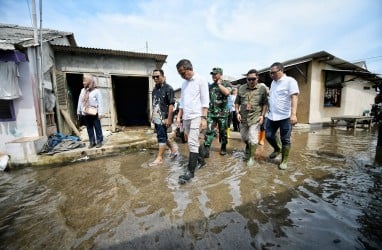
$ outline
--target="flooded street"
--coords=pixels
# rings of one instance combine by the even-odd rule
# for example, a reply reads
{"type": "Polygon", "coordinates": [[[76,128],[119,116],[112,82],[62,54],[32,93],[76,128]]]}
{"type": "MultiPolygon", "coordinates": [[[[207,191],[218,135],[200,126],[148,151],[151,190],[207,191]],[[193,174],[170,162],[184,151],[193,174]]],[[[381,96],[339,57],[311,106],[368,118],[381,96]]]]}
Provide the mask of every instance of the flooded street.
{"type": "Polygon", "coordinates": [[[243,159],[244,144],[238,139],[231,139],[227,148],[228,154],[223,157],[219,155],[219,145],[215,139],[206,167],[196,171],[196,176],[190,183],[180,186],[177,177],[183,173],[188,161],[186,144],[178,143],[181,154],[176,160],[166,159],[162,166],[149,167],[148,163],[154,160],[157,151],[147,149],[136,153],[54,167],[27,168],[0,173],[0,249],[382,249],[382,166],[374,163],[378,132],[359,130],[355,133],[341,129],[326,128],[314,130],[295,129],[292,138],[292,149],[287,171],[279,170],[276,163],[266,160],[271,150],[268,144],[259,147],[256,154],[257,164],[249,169],[243,159]]]}

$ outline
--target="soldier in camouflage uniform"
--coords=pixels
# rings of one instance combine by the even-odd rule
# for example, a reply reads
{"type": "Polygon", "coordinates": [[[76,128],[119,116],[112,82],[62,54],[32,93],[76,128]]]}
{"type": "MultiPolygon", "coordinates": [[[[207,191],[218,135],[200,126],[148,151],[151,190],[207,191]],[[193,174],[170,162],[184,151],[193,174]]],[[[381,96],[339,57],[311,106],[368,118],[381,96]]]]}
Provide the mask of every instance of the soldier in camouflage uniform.
{"type": "MultiPolygon", "coordinates": [[[[227,126],[229,111],[227,104],[228,102],[228,97],[231,91],[231,86],[229,82],[222,80],[223,70],[217,67],[212,69],[211,75],[214,82],[209,86],[209,90],[210,100],[207,118],[207,130],[205,136],[204,148],[201,151],[202,157],[207,158],[209,157],[209,151],[213,140],[216,136],[217,132],[216,131],[217,125],[219,132],[219,136],[221,144],[220,155],[226,155],[227,135],[227,126]]],[[[203,159],[200,160],[203,162],[203,159]]]]}
{"type": "Polygon", "coordinates": [[[264,121],[264,116],[266,112],[267,108],[267,95],[266,88],[257,83],[258,81],[258,72],[254,69],[250,69],[247,74],[247,83],[240,86],[238,92],[235,102],[235,108],[237,115],[237,120],[241,123],[240,128],[240,132],[242,139],[246,144],[246,154],[250,154],[247,162],[247,166],[254,166],[254,159],[259,137],[258,137],[261,125],[264,121]]]}

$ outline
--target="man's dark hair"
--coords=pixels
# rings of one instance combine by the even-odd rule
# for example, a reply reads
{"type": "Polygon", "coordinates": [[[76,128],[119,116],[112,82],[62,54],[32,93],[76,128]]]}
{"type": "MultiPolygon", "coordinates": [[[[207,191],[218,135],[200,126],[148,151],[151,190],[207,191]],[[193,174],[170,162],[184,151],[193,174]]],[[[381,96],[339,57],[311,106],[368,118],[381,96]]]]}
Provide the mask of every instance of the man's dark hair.
{"type": "Polygon", "coordinates": [[[164,71],[161,69],[155,69],[154,68],[153,73],[156,72],[160,72],[161,76],[164,76],[164,71]]]}
{"type": "Polygon", "coordinates": [[[254,74],[258,75],[258,71],[255,69],[251,69],[247,72],[247,76],[250,74],[254,74]]]}
{"type": "Polygon", "coordinates": [[[182,65],[184,69],[187,70],[193,70],[193,67],[191,61],[187,59],[183,59],[181,60],[176,64],[176,68],[178,69],[182,67],[182,65]]]}
{"type": "Polygon", "coordinates": [[[284,69],[284,68],[283,64],[279,62],[276,62],[272,64],[270,68],[275,67],[276,67],[280,70],[283,71],[284,69]]]}

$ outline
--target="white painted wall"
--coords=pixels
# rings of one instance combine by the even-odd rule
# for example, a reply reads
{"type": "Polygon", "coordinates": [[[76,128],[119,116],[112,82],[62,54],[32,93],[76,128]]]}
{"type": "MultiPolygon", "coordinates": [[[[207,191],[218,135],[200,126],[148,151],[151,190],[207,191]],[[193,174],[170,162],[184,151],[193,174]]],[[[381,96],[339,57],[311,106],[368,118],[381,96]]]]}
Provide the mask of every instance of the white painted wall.
{"type": "Polygon", "coordinates": [[[364,81],[360,79],[346,83],[344,89],[343,87],[342,96],[343,96],[341,105],[346,104],[343,108],[344,112],[343,115],[362,115],[365,110],[370,110],[371,106],[374,102],[374,100],[376,93],[370,82],[364,81]],[[369,90],[364,89],[364,87],[369,87],[369,90]]]}
{"type": "MultiPolygon", "coordinates": [[[[373,87],[373,83],[358,78],[352,81],[347,82],[342,89],[341,96],[341,107],[324,107],[324,96],[325,90],[323,69],[333,68],[326,64],[313,61],[311,81],[310,104],[309,123],[330,123],[333,116],[341,116],[346,115],[361,116],[365,110],[370,109],[375,97],[376,93],[373,87]],[[371,87],[367,91],[364,87],[371,87]]],[[[344,81],[354,78],[354,76],[346,76],[344,81]]]]}
{"type": "Polygon", "coordinates": [[[23,137],[38,136],[38,130],[36,114],[34,106],[33,91],[34,85],[36,84],[35,80],[30,72],[30,67],[29,62],[23,62],[19,64],[19,71],[20,75],[19,80],[19,85],[22,92],[22,97],[14,100],[13,101],[16,119],[16,121],[4,122],[0,122],[0,151],[7,153],[7,150],[4,143],[23,137]]]}

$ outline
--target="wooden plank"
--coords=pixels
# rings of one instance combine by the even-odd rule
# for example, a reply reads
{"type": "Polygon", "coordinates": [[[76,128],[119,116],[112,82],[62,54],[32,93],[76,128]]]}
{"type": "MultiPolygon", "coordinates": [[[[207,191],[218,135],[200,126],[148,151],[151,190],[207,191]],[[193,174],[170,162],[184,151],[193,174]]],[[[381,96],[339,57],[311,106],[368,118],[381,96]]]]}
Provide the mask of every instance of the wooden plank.
{"type": "Polygon", "coordinates": [[[81,134],[80,133],[72,121],[69,114],[68,113],[65,109],[60,108],[60,112],[61,112],[65,120],[68,124],[70,127],[79,138],[81,134]]]}

